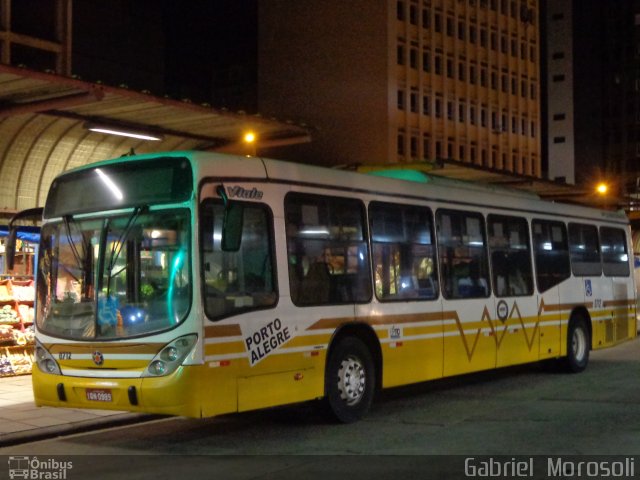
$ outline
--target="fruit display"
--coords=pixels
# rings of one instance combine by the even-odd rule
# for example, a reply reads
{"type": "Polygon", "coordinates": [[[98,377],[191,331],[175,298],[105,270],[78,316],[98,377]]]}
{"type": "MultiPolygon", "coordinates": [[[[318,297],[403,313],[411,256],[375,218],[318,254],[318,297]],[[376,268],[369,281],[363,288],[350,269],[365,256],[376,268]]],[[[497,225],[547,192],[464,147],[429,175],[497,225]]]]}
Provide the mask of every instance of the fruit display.
{"type": "Polygon", "coordinates": [[[14,343],[14,339],[13,332],[14,330],[12,326],[8,325],[0,325],[0,344],[12,344],[14,343]]]}
{"type": "Polygon", "coordinates": [[[32,306],[25,304],[19,304],[18,309],[19,316],[20,316],[24,324],[25,323],[33,323],[34,315],[34,309],[32,306]]]}
{"type": "Polygon", "coordinates": [[[35,327],[32,325],[28,326],[30,327],[25,328],[24,332],[23,332],[26,339],[26,343],[29,344],[34,344],[35,342],[35,327]]]}
{"type": "Polygon", "coordinates": [[[0,301],[8,301],[13,300],[13,296],[11,288],[11,284],[10,280],[6,280],[4,281],[0,281],[0,301]]]}
{"type": "Polygon", "coordinates": [[[20,319],[17,312],[13,309],[11,305],[4,305],[0,310],[0,324],[15,324],[20,323],[20,319]]]}
{"type": "Polygon", "coordinates": [[[35,341],[35,334],[33,325],[34,317],[34,303],[35,289],[32,280],[19,280],[7,279],[0,281],[0,377],[5,376],[28,374],[32,372],[33,352],[33,345],[35,341]]]}
{"type": "Polygon", "coordinates": [[[32,364],[34,360],[33,356],[30,350],[24,349],[20,351],[14,351],[10,353],[9,358],[14,375],[30,374],[32,369],[32,364]]]}
{"type": "Polygon", "coordinates": [[[12,298],[19,302],[33,302],[35,297],[35,290],[32,281],[20,282],[16,281],[12,281],[11,286],[12,294],[12,298]]]}
{"type": "Polygon", "coordinates": [[[6,354],[0,353],[0,377],[4,376],[8,376],[15,375],[8,353],[6,354]]]}

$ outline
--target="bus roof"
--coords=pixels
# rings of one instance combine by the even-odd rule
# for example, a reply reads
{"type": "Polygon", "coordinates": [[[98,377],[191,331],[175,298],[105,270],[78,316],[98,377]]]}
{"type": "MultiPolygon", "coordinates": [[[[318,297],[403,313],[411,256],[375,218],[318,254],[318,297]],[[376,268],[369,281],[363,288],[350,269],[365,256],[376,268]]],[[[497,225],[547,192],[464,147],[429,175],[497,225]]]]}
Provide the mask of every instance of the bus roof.
{"type": "Polygon", "coordinates": [[[203,178],[225,178],[281,181],[285,183],[356,192],[376,193],[381,195],[423,199],[452,204],[483,206],[497,208],[586,217],[618,223],[629,222],[624,212],[601,210],[589,207],[543,200],[536,194],[512,188],[482,184],[438,176],[419,171],[399,168],[363,173],[258,157],[251,157],[199,151],[172,151],[126,156],[84,166],[72,171],[77,171],[114,163],[170,157],[187,158],[193,165],[195,188],[203,178]]]}
{"type": "Polygon", "coordinates": [[[540,197],[534,193],[507,187],[483,184],[458,179],[454,179],[436,175],[431,175],[418,170],[406,169],[397,169],[391,168],[387,170],[379,170],[367,172],[366,175],[382,176],[387,178],[391,178],[422,183],[429,183],[450,188],[459,188],[468,190],[485,191],[490,191],[494,193],[499,193],[518,196],[524,198],[540,200],[540,197]]]}

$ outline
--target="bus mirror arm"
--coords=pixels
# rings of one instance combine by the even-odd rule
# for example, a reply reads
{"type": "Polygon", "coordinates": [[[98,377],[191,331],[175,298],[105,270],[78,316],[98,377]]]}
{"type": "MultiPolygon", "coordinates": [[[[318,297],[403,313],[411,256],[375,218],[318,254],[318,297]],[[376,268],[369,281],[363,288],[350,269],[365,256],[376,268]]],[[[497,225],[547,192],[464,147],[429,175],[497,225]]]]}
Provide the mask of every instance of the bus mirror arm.
{"type": "Polygon", "coordinates": [[[224,209],[224,215],[221,240],[221,250],[231,252],[237,252],[240,248],[242,236],[244,207],[241,203],[230,201],[223,185],[219,185],[216,189],[216,191],[223,201],[224,209]]]}
{"type": "Polygon", "coordinates": [[[6,274],[10,274],[14,268],[15,260],[16,244],[17,232],[17,228],[10,228],[5,247],[6,256],[5,271],[6,274]]]}

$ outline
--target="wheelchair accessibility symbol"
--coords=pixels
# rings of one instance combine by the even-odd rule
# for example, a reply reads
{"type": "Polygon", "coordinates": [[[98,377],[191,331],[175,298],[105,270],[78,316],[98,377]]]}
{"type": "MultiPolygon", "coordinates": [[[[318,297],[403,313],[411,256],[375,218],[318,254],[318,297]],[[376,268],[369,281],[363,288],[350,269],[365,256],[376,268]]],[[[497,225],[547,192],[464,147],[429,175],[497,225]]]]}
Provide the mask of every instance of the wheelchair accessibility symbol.
{"type": "Polygon", "coordinates": [[[592,295],[592,284],[590,279],[586,279],[585,281],[584,279],[585,289],[585,294],[587,297],[591,297],[592,295]]]}

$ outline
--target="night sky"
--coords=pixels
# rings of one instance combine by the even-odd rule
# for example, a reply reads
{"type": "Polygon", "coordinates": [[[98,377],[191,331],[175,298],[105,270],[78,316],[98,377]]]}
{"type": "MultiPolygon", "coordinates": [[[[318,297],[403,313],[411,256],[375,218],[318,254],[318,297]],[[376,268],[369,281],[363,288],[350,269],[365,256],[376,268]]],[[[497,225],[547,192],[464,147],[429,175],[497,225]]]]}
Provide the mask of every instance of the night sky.
{"type": "Polygon", "coordinates": [[[74,3],[73,60],[74,71],[87,81],[99,80],[112,85],[124,83],[129,87],[138,90],[148,90],[157,95],[166,95],[179,99],[187,98],[199,103],[206,102],[213,106],[255,111],[257,107],[257,0],[192,0],[187,3],[176,0],[111,0],[107,2],[99,0],[85,0],[74,3]]]}

